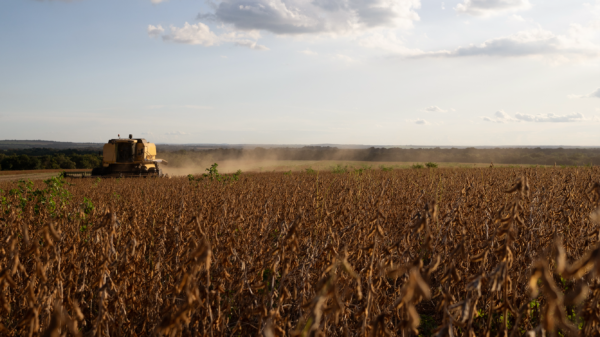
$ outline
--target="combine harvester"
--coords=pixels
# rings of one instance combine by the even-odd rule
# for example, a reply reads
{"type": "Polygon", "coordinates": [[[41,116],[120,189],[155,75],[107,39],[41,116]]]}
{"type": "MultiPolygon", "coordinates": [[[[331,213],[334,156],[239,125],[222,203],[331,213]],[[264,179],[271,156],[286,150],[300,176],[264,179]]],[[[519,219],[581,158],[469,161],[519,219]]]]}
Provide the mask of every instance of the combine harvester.
{"type": "Polygon", "coordinates": [[[128,139],[111,139],[103,147],[103,155],[102,166],[95,168],[91,172],[66,172],[62,174],[66,177],[122,177],[164,177],[163,171],[160,169],[159,164],[168,164],[166,160],[156,159],[156,148],[155,144],[147,142],[144,138],[133,139],[131,133],[128,139]]]}

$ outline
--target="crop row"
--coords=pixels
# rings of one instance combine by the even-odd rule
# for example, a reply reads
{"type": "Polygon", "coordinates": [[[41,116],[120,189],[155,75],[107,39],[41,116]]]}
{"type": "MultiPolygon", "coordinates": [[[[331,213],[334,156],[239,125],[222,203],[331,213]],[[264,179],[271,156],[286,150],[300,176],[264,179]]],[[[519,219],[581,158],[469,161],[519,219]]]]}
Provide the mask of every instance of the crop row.
{"type": "Polygon", "coordinates": [[[211,179],[211,175],[166,179],[51,179],[44,182],[0,182],[0,334],[8,336],[69,335],[112,336],[194,335],[336,336],[487,335],[596,335],[600,333],[600,289],[596,276],[600,269],[596,212],[600,198],[600,171],[595,168],[439,169],[347,172],[342,174],[275,173],[237,174],[235,178],[211,179]]]}

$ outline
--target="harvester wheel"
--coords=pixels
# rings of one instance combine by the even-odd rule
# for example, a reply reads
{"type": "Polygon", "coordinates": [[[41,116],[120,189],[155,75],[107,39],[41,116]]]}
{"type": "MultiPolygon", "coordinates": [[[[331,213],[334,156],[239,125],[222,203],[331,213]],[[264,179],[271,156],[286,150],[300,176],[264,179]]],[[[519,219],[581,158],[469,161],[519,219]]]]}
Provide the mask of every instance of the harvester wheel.
{"type": "Polygon", "coordinates": [[[93,168],[91,174],[93,176],[102,176],[103,174],[103,167],[96,167],[98,168],[93,168]]]}

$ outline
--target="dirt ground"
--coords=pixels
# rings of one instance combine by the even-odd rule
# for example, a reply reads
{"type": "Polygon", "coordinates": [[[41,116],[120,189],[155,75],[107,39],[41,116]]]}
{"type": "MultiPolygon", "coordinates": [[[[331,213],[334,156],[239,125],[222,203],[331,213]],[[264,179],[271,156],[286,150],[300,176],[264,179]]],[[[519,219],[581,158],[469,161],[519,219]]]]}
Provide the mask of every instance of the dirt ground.
{"type": "Polygon", "coordinates": [[[57,175],[64,171],[69,172],[75,172],[92,171],[90,170],[81,169],[67,170],[63,170],[60,169],[56,170],[31,170],[9,171],[0,171],[0,181],[17,181],[21,179],[28,180],[44,180],[57,175]]]}

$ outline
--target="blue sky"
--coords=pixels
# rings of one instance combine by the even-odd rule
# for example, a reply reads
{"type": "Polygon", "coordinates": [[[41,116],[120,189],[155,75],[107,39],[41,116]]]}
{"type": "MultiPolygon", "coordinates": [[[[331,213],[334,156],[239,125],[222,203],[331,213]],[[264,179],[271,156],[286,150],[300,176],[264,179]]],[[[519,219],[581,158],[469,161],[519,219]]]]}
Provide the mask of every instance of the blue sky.
{"type": "Polygon", "coordinates": [[[0,139],[38,139],[99,142],[130,133],[161,143],[377,144],[398,145],[600,145],[600,0],[467,0],[443,1],[395,0],[74,0],[2,0],[0,8],[0,139]]]}

